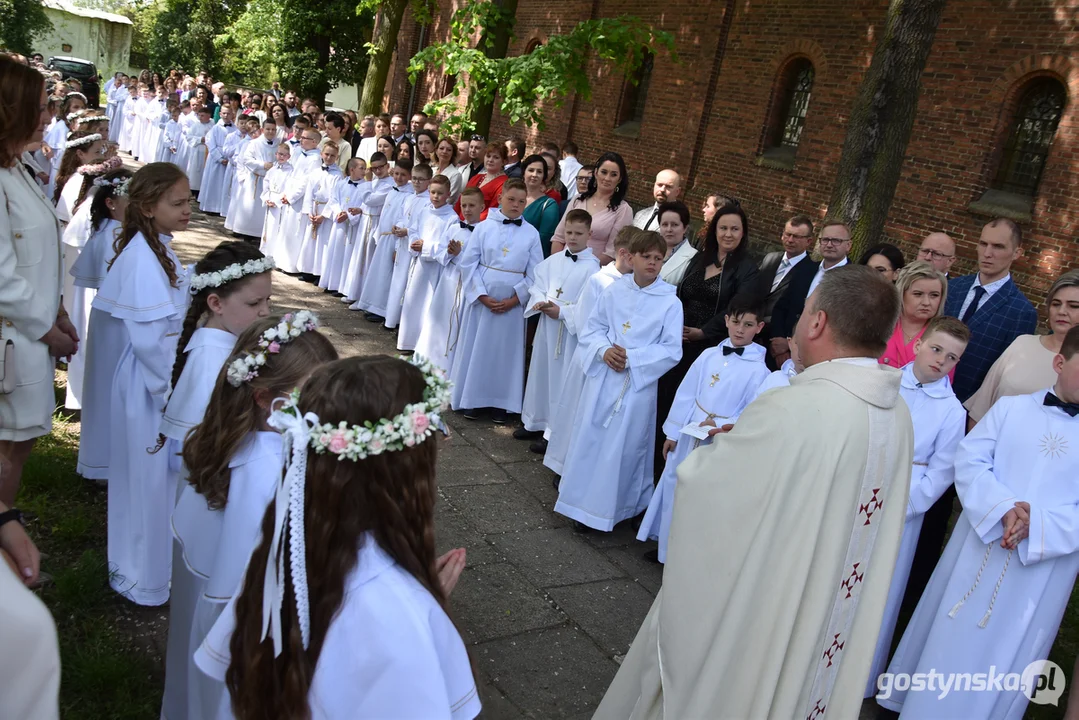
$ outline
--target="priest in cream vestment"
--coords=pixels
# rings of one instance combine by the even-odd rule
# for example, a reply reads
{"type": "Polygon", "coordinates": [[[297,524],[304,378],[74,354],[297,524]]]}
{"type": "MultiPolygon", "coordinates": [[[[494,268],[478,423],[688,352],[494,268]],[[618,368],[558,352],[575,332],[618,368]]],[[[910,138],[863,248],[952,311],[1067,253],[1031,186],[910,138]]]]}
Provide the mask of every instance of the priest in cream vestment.
{"type": "Polygon", "coordinates": [[[913,451],[913,431],[909,413],[899,394],[901,372],[876,363],[894,327],[900,303],[893,286],[863,266],[847,266],[827,273],[807,303],[794,335],[807,368],[786,387],[767,391],[746,408],[732,430],[692,453],[679,467],[668,553],[661,590],[595,716],[596,720],[712,720],[857,718],[901,538],[913,451]]]}

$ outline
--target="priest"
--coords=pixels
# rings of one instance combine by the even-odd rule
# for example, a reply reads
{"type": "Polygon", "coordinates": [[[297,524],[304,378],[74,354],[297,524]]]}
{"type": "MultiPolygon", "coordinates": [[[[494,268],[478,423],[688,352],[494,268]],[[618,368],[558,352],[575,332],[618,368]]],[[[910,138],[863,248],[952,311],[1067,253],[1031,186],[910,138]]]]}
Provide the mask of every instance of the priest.
{"type": "Polygon", "coordinates": [[[865,266],[846,266],[827,273],[807,302],[794,334],[807,370],[791,379],[791,385],[764,394],[745,409],[733,429],[692,453],[680,467],[663,586],[595,716],[599,720],[710,718],[857,718],[900,542],[913,452],[913,432],[909,412],[899,396],[901,372],[876,363],[898,319],[899,299],[893,286],[865,266]]]}

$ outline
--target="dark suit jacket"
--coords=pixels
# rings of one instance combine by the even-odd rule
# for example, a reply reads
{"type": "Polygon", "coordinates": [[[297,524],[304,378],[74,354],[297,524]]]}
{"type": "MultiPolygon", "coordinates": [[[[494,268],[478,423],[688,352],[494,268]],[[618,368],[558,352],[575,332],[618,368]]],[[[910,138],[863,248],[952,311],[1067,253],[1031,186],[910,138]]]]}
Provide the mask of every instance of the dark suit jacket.
{"type": "Polygon", "coordinates": [[[506,176],[510,178],[521,178],[523,175],[523,171],[520,163],[513,163],[504,169],[506,176]]]}
{"type": "Polygon", "coordinates": [[[790,337],[804,308],[811,284],[817,273],[820,263],[807,257],[790,270],[784,280],[787,284],[786,289],[774,304],[770,324],[770,337],[790,337]]]}
{"type": "Polygon", "coordinates": [[[809,257],[804,258],[784,276],[775,290],[771,289],[778,268],[785,255],[785,251],[781,250],[767,254],[760,263],[758,279],[759,285],[759,296],[762,300],[765,319],[769,319],[773,313],[774,307],[789,285],[793,271],[805,261],[810,261],[809,257]]]}
{"type": "MultiPolygon", "coordinates": [[[[1010,278],[1007,283],[984,301],[968,323],[972,338],[956,368],[952,385],[958,399],[963,403],[977,391],[993,363],[1018,336],[1035,332],[1038,320],[1037,311],[1010,278]]],[[[969,275],[951,279],[948,286],[948,294],[943,314],[958,318],[967,295],[978,275],[969,275]]]]}

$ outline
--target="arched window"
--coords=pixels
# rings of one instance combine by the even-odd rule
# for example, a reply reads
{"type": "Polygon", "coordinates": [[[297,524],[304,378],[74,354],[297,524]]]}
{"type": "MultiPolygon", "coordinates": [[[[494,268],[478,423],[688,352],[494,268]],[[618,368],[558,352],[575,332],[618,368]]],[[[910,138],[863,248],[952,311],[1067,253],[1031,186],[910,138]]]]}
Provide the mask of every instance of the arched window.
{"type": "Polygon", "coordinates": [[[811,98],[815,74],[814,66],[808,58],[800,57],[785,64],[776,83],[764,135],[762,159],[786,168],[793,167],[796,152],[801,140],[811,98]]]}
{"type": "Polygon", "coordinates": [[[651,76],[653,68],[654,56],[646,52],[634,75],[625,79],[618,108],[615,126],[622,127],[640,123],[643,118],[651,76]]]}
{"type": "Polygon", "coordinates": [[[998,190],[1032,198],[1037,189],[1055,132],[1060,121],[1066,101],[1066,93],[1062,84],[1053,77],[1041,77],[1032,81],[1020,97],[1003,152],[993,185],[998,190]]]}

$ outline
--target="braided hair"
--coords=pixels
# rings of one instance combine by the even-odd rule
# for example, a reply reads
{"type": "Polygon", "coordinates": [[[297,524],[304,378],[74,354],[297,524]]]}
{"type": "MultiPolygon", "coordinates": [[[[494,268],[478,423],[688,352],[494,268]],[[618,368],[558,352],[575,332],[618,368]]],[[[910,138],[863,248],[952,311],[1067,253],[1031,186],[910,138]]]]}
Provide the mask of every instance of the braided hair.
{"type": "Polygon", "coordinates": [[[175,263],[169,255],[165,244],[161,241],[148,213],[164,194],[178,182],[187,180],[185,172],[173,163],[161,162],[147,164],[135,173],[129,185],[128,194],[129,202],[123,224],[123,230],[113,245],[114,257],[107,263],[110,269],[119,255],[127,246],[136,234],[141,233],[160,263],[172,287],[178,287],[178,277],[175,263]]]}
{"type": "Polygon", "coordinates": [[[132,177],[131,171],[124,168],[119,168],[99,176],[109,183],[99,187],[94,195],[90,208],[91,232],[96,232],[101,229],[102,225],[111,218],[111,212],[107,204],[107,200],[114,199],[118,188],[111,182],[117,180],[125,180],[132,177]]]}

